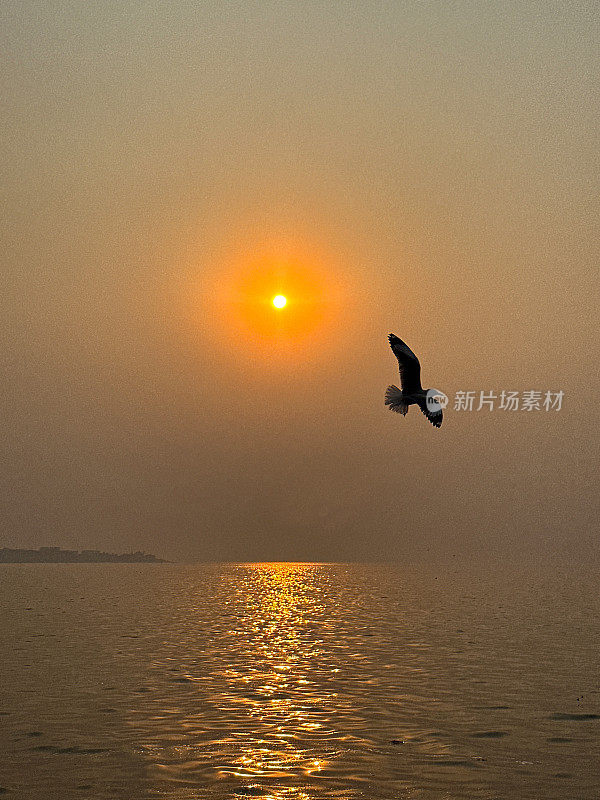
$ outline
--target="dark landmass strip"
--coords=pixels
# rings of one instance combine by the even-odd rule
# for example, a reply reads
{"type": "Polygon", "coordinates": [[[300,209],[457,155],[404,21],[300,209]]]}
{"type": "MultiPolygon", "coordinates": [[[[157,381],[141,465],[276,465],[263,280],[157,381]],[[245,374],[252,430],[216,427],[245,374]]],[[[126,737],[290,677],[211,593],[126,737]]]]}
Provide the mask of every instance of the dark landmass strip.
{"type": "Polygon", "coordinates": [[[132,553],[116,554],[93,550],[64,550],[58,547],[43,547],[36,550],[0,548],[0,563],[168,563],[152,555],[139,551],[132,553]]]}

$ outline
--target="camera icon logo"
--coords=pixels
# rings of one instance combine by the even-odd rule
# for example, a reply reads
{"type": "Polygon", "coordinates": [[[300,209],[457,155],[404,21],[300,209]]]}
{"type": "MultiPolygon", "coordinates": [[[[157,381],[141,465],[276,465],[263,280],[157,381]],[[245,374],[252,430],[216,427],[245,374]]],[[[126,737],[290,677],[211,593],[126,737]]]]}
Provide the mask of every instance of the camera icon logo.
{"type": "Polygon", "coordinates": [[[427,390],[426,395],[426,405],[428,410],[433,413],[438,412],[443,409],[448,405],[449,399],[444,393],[434,388],[432,388],[427,390]]]}

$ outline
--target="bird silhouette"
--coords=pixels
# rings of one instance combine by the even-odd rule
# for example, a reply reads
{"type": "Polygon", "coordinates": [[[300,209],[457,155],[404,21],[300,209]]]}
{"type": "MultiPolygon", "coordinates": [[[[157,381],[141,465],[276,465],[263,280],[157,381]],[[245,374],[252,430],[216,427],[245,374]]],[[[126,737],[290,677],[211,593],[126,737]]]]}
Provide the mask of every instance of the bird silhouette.
{"type": "Polygon", "coordinates": [[[441,426],[443,419],[443,408],[447,402],[447,396],[435,389],[424,390],[421,384],[420,373],[421,369],[419,360],[406,343],[394,334],[389,333],[388,337],[390,346],[398,361],[399,366],[401,389],[394,385],[388,386],[385,396],[385,405],[389,406],[391,410],[406,416],[410,405],[417,405],[430,422],[437,428],[441,426]]]}

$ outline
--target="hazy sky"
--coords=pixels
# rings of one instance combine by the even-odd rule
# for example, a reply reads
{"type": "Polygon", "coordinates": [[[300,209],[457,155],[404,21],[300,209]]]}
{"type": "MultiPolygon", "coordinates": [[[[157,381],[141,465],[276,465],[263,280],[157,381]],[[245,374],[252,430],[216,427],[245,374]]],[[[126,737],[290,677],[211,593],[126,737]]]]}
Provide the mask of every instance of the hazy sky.
{"type": "Polygon", "coordinates": [[[341,2],[63,1],[4,0],[1,10],[3,97],[2,349],[4,365],[2,427],[2,545],[145,549],[165,557],[207,560],[386,560],[596,552],[598,509],[598,158],[598,11],[596,2],[341,2]],[[405,419],[384,409],[383,392],[399,375],[385,336],[393,330],[421,357],[424,384],[446,391],[564,390],[563,410],[556,412],[447,412],[443,427],[436,431],[414,407],[405,419]],[[285,336],[263,335],[261,315],[274,312],[243,291],[254,274],[268,284],[272,270],[318,293],[319,311],[285,336]]]}

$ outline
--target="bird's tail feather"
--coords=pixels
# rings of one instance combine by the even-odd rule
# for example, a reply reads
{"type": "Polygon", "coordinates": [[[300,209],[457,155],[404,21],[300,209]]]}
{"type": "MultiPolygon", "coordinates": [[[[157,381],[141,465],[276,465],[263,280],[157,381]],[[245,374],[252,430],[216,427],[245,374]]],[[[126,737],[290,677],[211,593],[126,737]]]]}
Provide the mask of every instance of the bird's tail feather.
{"type": "Polygon", "coordinates": [[[391,410],[406,416],[408,410],[408,406],[403,399],[402,392],[396,385],[391,385],[387,387],[385,395],[385,405],[389,406],[391,410]]]}

